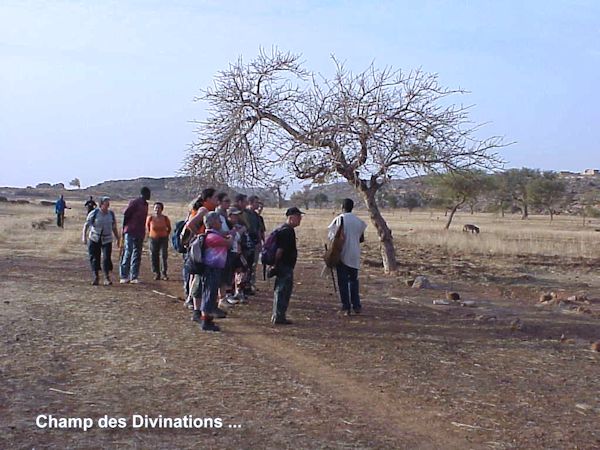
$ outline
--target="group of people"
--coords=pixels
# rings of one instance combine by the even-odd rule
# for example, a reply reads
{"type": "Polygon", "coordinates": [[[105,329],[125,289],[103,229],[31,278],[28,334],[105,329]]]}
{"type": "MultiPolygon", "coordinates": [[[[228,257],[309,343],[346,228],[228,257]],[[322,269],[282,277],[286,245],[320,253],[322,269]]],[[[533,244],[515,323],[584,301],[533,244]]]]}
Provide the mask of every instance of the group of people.
{"type": "MultiPolygon", "coordinates": [[[[294,206],[286,210],[284,223],[267,235],[262,212],[263,205],[256,195],[237,194],[232,200],[227,193],[207,187],[192,204],[182,227],[173,229],[169,218],[164,213],[164,205],[159,202],[154,203],[153,214],[148,216],[150,189],[143,187],[138,198],[130,201],[123,213],[122,235],[120,235],[115,214],[110,208],[110,197],[101,197],[97,206],[91,197],[86,204],[88,212],[82,233],[82,241],[87,245],[94,286],[100,283],[100,271],[104,276],[104,285],[111,285],[112,262],[111,258],[113,237],[121,251],[119,270],[119,284],[138,284],[143,243],[147,235],[155,280],[168,279],[167,268],[169,236],[175,232],[183,247],[183,284],[186,306],[193,310],[192,319],[205,331],[220,331],[215,319],[227,317],[227,309],[239,303],[248,303],[247,297],[256,293],[257,268],[262,248],[269,242],[274,251],[274,258],[268,270],[268,276],[274,278],[274,294],[271,321],[273,325],[288,325],[292,323],[286,316],[294,284],[294,270],[298,257],[295,230],[301,223],[304,212],[294,206]],[[202,257],[202,270],[195,270],[188,248],[201,245],[202,257]]],[[[342,245],[339,263],[336,267],[337,278],[343,314],[360,313],[362,308],[359,293],[358,271],[360,264],[360,244],[364,239],[365,223],[352,213],[354,201],[345,198],[342,205],[343,212],[332,221],[328,228],[330,240],[335,238],[341,226],[342,245]]]]}

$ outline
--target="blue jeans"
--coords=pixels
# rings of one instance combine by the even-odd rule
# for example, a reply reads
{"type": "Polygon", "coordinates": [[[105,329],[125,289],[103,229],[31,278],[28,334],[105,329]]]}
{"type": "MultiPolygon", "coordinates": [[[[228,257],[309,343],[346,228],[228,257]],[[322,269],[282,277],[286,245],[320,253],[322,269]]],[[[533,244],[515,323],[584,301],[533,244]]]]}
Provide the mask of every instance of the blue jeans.
{"type": "Polygon", "coordinates": [[[195,275],[200,277],[200,282],[202,286],[202,295],[201,312],[206,315],[210,316],[215,311],[217,304],[218,289],[220,285],[222,269],[205,267],[203,275],[195,275]]]}
{"type": "Polygon", "coordinates": [[[137,238],[132,236],[127,232],[124,237],[124,247],[125,245],[123,256],[120,263],[120,279],[137,279],[139,275],[143,243],[143,238],[137,238]]]}
{"type": "Polygon", "coordinates": [[[336,268],[338,280],[338,286],[343,310],[350,310],[351,307],[356,310],[361,308],[361,305],[359,293],[358,269],[353,268],[341,263],[336,268]]]}
{"type": "Polygon", "coordinates": [[[291,296],[293,287],[293,268],[285,266],[278,266],[278,272],[275,280],[274,287],[273,318],[278,319],[285,319],[291,296]]]}

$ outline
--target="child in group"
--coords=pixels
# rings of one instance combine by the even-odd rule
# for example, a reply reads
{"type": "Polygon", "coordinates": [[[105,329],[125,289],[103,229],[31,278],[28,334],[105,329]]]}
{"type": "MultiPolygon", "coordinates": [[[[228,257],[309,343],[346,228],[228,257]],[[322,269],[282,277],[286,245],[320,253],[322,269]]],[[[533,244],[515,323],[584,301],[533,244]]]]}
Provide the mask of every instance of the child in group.
{"type": "Polygon", "coordinates": [[[163,214],[164,206],[160,201],[154,204],[154,214],[147,217],[146,226],[149,238],[149,248],[154,276],[154,280],[160,280],[162,272],[162,280],[168,280],[167,270],[168,246],[169,236],[171,232],[171,224],[168,216],[163,214]],[[162,261],[162,271],[161,268],[161,259],[162,261]]]}
{"type": "Polygon", "coordinates": [[[246,287],[248,264],[244,251],[250,244],[250,240],[246,228],[241,221],[240,215],[242,211],[235,207],[231,207],[228,211],[228,216],[231,227],[231,232],[234,233],[233,238],[233,243],[230,251],[232,252],[232,267],[234,276],[232,281],[234,296],[225,298],[230,304],[242,303],[248,303],[243,292],[246,287]]]}

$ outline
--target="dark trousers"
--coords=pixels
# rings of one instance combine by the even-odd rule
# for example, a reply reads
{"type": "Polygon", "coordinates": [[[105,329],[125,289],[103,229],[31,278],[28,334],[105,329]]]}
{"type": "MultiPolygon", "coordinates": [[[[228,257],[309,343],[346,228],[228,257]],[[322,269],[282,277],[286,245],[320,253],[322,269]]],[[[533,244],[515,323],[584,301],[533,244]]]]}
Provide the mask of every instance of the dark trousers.
{"type": "Polygon", "coordinates": [[[293,287],[293,267],[279,266],[274,285],[274,291],[273,316],[276,319],[285,319],[291,296],[293,287]]]}
{"type": "Polygon", "coordinates": [[[185,296],[186,300],[189,296],[190,292],[190,281],[191,275],[189,271],[188,267],[186,263],[187,255],[189,254],[185,253],[182,255],[183,263],[182,271],[183,283],[185,296]]]}
{"type": "Polygon", "coordinates": [[[206,315],[210,316],[215,311],[217,304],[218,289],[220,285],[222,269],[205,267],[204,271],[202,275],[195,275],[200,277],[200,282],[202,286],[202,295],[201,312],[206,315]]]}
{"type": "Polygon", "coordinates": [[[151,258],[152,272],[156,274],[160,274],[167,275],[168,242],[168,237],[164,237],[160,238],[149,238],[149,249],[151,258]],[[162,272],[161,269],[161,260],[162,262],[162,272]]]}
{"type": "Polygon", "coordinates": [[[56,213],[57,219],[57,226],[63,228],[64,228],[64,221],[65,213],[63,212],[59,212],[61,213],[56,213]]]}
{"type": "Polygon", "coordinates": [[[343,310],[350,310],[351,306],[354,309],[361,309],[359,290],[358,269],[353,268],[341,263],[336,268],[338,280],[338,284],[343,310]]]}
{"type": "Polygon", "coordinates": [[[97,273],[99,272],[102,264],[102,271],[107,275],[113,270],[113,266],[111,258],[112,250],[112,242],[107,243],[102,245],[100,242],[94,242],[90,240],[88,242],[88,251],[90,264],[92,272],[97,273]]]}

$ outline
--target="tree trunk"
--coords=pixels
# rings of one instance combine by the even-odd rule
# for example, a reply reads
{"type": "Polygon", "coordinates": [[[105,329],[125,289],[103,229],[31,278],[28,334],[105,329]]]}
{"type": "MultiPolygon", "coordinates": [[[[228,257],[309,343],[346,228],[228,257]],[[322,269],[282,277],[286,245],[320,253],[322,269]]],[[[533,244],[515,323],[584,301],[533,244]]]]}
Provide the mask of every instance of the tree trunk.
{"type": "Polygon", "coordinates": [[[453,207],[448,218],[448,220],[445,226],[445,229],[449,229],[450,226],[453,219],[453,217],[458,208],[460,207],[462,203],[459,203],[453,207]]]}
{"type": "Polygon", "coordinates": [[[397,271],[397,262],[393,242],[392,233],[380,212],[375,199],[375,192],[370,190],[366,191],[360,190],[368,209],[370,218],[377,231],[381,244],[381,251],[385,274],[397,271]]]}
{"type": "Polygon", "coordinates": [[[553,220],[553,218],[554,212],[552,208],[549,208],[550,220],[551,223],[553,220]]]}
{"type": "Polygon", "coordinates": [[[521,219],[524,220],[528,218],[528,205],[527,203],[523,203],[523,211],[521,219]]]}

